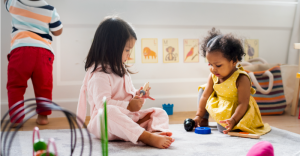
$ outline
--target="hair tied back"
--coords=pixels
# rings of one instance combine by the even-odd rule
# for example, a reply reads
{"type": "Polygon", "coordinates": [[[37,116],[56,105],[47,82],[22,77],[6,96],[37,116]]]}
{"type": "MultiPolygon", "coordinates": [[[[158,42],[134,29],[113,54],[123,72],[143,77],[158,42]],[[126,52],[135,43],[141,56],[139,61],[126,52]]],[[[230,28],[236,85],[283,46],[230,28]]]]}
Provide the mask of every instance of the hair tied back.
{"type": "Polygon", "coordinates": [[[209,42],[208,42],[206,47],[209,48],[211,48],[215,43],[218,39],[223,37],[223,35],[218,35],[209,40],[209,42]]]}

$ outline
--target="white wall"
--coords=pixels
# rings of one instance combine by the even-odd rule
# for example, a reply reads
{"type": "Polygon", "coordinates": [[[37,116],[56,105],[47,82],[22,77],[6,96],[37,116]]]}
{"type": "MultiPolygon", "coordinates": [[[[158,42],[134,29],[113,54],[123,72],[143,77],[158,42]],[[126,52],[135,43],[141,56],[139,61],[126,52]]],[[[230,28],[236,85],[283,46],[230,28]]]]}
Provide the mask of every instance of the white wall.
{"type": "MultiPolygon", "coordinates": [[[[280,0],[274,1],[262,0],[258,1],[248,0],[218,0],[167,0],[163,1],[149,0],[125,0],[121,1],[79,0],[48,0],[48,3],[56,7],[61,17],[64,27],[64,31],[62,37],[54,37],[53,47],[56,54],[54,64],[54,81],[53,100],[62,106],[75,112],[76,110],[79,91],[85,73],[84,68],[84,61],[87,54],[95,31],[102,18],[108,15],[118,15],[134,25],[138,39],[136,43],[136,59],[135,68],[140,72],[132,76],[133,82],[136,88],[142,86],[145,82],[149,81],[152,88],[151,94],[156,100],[154,101],[148,100],[144,107],[147,108],[155,106],[160,107],[164,103],[174,103],[174,111],[196,111],[197,86],[206,82],[209,73],[207,65],[201,57],[199,63],[183,63],[183,58],[181,54],[179,63],[164,64],[162,58],[162,45],[161,43],[163,38],[178,38],[180,53],[183,54],[183,39],[196,38],[202,39],[212,27],[220,28],[223,33],[231,32],[241,37],[251,39],[259,39],[259,47],[260,57],[264,58],[271,63],[285,63],[288,46],[296,5],[295,0],[280,0]],[[141,47],[141,38],[158,38],[159,48],[159,61],[155,64],[142,64],[140,51],[141,47]]],[[[2,114],[7,111],[7,93],[6,89],[7,75],[7,61],[6,56],[9,50],[11,25],[10,27],[10,17],[2,5],[1,14],[1,110],[2,114]]],[[[34,97],[31,81],[29,81],[25,98],[34,97]]],[[[53,118],[62,115],[54,113],[53,118]]]]}

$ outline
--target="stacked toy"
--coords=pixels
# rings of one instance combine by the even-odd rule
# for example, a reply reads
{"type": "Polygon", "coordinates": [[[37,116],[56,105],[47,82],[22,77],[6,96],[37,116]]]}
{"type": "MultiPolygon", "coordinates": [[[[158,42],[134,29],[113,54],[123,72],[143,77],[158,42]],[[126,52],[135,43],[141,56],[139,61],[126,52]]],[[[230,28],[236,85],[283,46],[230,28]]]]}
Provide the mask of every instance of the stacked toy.
{"type": "MultiPolygon", "coordinates": [[[[1,156],[9,156],[12,144],[16,134],[24,124],[31,118],[35,116],[40,113],[51,110],[52,111],[59,111],[63,112],[69,121],[71,138],[70,139],[71,144],[70,145],[70,155],[72,156],[74,152],[76,145],[78,136],[77,131],[79,131],[79,138],[81,138],[81,149],[78,155],[82,156],[83,154],[85,138],[83,134],[83,130],[80,127],[78,121],[82,124],[86,132],[88,137],[89,149],[89,154],[84,154],[90,156],[92,155],[92,142],[90,134],[87,130],[87,128],[83,121],[78,118],[76,114],[62,108],[60,106],[48,99],[42,98],[33,98],[18,102],[13,106],[11,108],[8,112],[6,112],[1,121],[1,126],[2,130],[1,137],[2,144],[1,156]],[[12,113],[11,118],[15,120],[10,123],[10,119],[7,119],[10,112],[20,105],[26,102],[30,102],[33,101],[40,101],[39,104],[35,103],[27,105],[23,108],[18,109],[12,113]],[[8,125],[14,125],[17,121],[23,117],[24,115],[25,117],[22,122],[18,124],[15,128],[8,125]],[[40,107],[37,110],[37,105],[40,107]],[[76,126],[79,129],[75,129],[76,126]]],[[[48,145],[44,140],[40,138],[39,129],[35,126],[33,134],[33,156],[58,156],[58,152],[55,144],[54,139],[49,139],[48,145]],[[53,153],[49,151],[49,147],[52,143],[55,152],[53,153]],[[35,140],[34,137],[35,133],[37,133],[38,139],[35,140]]]]}

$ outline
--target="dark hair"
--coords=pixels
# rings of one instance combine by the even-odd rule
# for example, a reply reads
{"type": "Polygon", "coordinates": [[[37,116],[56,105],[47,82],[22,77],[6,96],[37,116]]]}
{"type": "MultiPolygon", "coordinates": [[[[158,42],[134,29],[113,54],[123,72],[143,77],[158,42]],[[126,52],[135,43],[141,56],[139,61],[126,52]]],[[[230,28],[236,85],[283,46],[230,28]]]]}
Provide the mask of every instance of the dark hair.
{"type": "Polygon", "coordinates": [[[210,34],[206,37],[204,39],[201,44],[201,52],[202,56],[206,57],[206,53],[209,52],[213,52],[217,50],[221,51],[222,52],[224,57],[228,59],[229,61],[233,60],[235,62],[241,61],[243,56],[245,55],[244,48],[243,50],[242,42],[241,40],[236,38],[231,34],[222,35],[220,31],[215,29],[216,28],[211,28],[213,29],[207,33],[210,34]]]}
{"type": "Polygon", "coordinates": [[[131,26],[125,21],[118,17],[106,17],[100,24],[97,29],[90,49],[86,59],[85,68],[86,71],[94,65],[93,73],[100,64],[102,68],[101,72],[109,73],[106,67],[110,66],[112,72],[121,77],[123,77],[127,71],[132,74],[132,72],[127,69],[127,65],[124,66],[122,62],[122,55],[126,44],[128,40],[133,38],[137,40],[136,34],[131,26]]]}

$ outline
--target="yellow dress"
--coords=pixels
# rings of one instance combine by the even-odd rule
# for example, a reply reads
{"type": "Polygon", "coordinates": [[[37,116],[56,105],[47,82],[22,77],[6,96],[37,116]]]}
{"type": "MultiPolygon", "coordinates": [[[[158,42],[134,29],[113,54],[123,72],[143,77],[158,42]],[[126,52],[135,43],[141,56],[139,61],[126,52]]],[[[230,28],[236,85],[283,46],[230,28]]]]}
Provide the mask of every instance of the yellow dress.
{"type": "MultiPolygon", "coordinates": [[[[218,123],[224,127],[227,125],[225,124],[221,124],[220,121],[230,119],[234,113],[238,105],[238,94],[236,86],[236,81],[240,74],[247,75],[251,83],[251,79],[241,66],[226,80],[218,85],[218,77],[212,74],[212,78],[214,83],[213,87],[214,91],[210,96],[208,100],[206,105],[206,109],[213,118],[218,123]]],[[[249,107],[242,119],[239,122],[233,129],[234,130],[238,129],[244,132],[248,132],[254,134],[262,135],[268,133],[272,128],[266,123],[264,124],[261,117],[260,111],[256,102],[254,98],[250,95],[249,107]]],[[[250,86],[251,94],[255,94],[255,89],[250,86]]],[[[206,85],[202,85],[198,89],[202,88],[204,89],[206,85]]]]}

